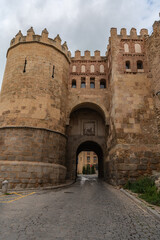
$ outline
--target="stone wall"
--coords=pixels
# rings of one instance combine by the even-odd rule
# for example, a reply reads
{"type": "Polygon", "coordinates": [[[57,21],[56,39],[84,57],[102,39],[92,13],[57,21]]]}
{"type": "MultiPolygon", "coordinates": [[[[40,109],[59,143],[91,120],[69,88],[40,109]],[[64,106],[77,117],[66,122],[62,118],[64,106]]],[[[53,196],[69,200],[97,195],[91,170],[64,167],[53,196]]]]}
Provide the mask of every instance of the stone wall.
{"type": "Polygon", "coordinates": [[[66,171],[65,164],[66,136],[65,138],[66,114],[66,104],[69,73],[69,69],[70,61],[68,49],[65,42],[62,46],[59,35],[53,40],[48,37],[48,33],[46,29],[42,31],[42,36],[35,35],[33,28],[27,30],[27,36],[23,36],[20,31],[12,41],[7,53],[7,60],[0,99],[0,160],[4,170],[7,164],[6,172],[2,171],[1,178],[9,179],[11,188],[22,184],[27,187],[33,186],[37,187],[41,180],[43,185],[60,183],[65,180],[66,171]],[[42,173],[37,176],[37,171],[42,173]],[[22,170],[25,164],[25,171],[22,170]],[[13,169],[15,165],[17,168],[13,169]],[[22,173],[24,171],[24,178],[22,173]],[[25,177],[26,174],[29,178],[25,177]]]}
{"type": "Polygon", "coordinates": [[[9,182],[8,187],[11,189],[15,188],[18,189],[44,187],[60,184],[65,182],[66,170],[64,166],[57,164],[46,163],[36,162],[22,161],[24,162],[18,161],[4,161],[0,160],[0,173],[1,171],[0,180],[0,187],[1,189],[1,184],[4,179],[7,179],[9,182]]]}
{"type": "Polygon", "coordinates": [[[118,35],[116,29],[111,29],[110,45],[108,47],[110,56],[107,57],[111,60],[110,84],[109,88],[112,98],[110,108],[110,117],[108,145],[109,154],[107,158],[108,173],[108,177],[113,184],[124,184],[128,179],[132,180],[142,175],[152,174],[152,170],[160,170],[160,141],[156,119],[156,114],[154,108],[154,102],[148,66],[147,58],[145,48],[145,35],[137,35],[134,29],[131,30],[130,37],[124,34],[118,35]],[[141,52],[136,54],[134,45],[138,43],[141,47],[141,52]],[[137,64],[139,60],[143,63],[143,69],[138,69],[137,64]],[[128,53],[125,53],[124,43],[127,43],[129,47],[128,53]],[[130,68],[125,68],[126,61],[130,61],[130,68]]]}
{"type": "Polygon", "coordinates": [[[4,76],[0,100],[0,126],[25,126],[46,128],[64,133],[65,132],[66,116],[65,112],[66,108],[64,99],[67,99],[67,89],[69,74],[69,65],[70,61],[65,52],[60,51],[61,43],[60,45],[61,40],[59,38],[55,40],[60,47],[51,44],[48,38],[43,39],[44,32],[41,37],[39,35],[39,41],[37,40],[38,36],[34,34],[33,29],[31,29],[26,37],[21,36],[19,42],[17,39],[17,35],[14,41],[13,40],[7,54],[7,61],[4,76]]]}
{"type": "Polygon", "coordinates": [[[60,183],[65,182],[66,171],[65,164],[65,159],[66,137],[61,134],[49,130],[30,128],[11,127],[9,128],[0,129],[0,159],[1,173],[0,177],[2,181],[6,178],[9,182],[9,187],[13,188],[17,186],[18,187],[31,187],[46,186],[60,183]]]}
{"type": "Polygon", "coordinates": [[[159,131],[160,134],[160,100],[156,94],[159,92],[160,92],[160,21],[156,21],[153,25],[153,32],[151,36],[147,38],[146,39],[146,50],[148,58],[149,66],[149,75],[152,89],[152,93],[154,97],[154,103],[157,123],[159,131]]]}

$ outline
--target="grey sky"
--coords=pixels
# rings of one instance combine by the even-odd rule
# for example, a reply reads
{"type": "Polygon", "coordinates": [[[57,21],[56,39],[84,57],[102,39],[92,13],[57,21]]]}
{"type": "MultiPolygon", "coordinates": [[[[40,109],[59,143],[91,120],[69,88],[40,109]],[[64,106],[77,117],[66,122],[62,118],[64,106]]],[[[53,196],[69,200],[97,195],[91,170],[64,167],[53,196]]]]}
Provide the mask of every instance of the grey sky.
{"type": "Polygon", "coordinates": [[[107,44],[110,30],[111,27],[116,27],[119,33],[121,28],[126,27],[129,34],[130,28],[135,27],[138,33],[141,28],[148,28],[151,33],[153,22],[159,19],[160,5],[160,0],[0,0],[0,31],[1,35],[0,40],[0,83],[1,83],[3,76],[6,59],[6,52],[9,46],[11,38],[12,39],[20,29],[25,36],[28,29],[33,26],[36,34],[41,34],[41,31],[46,27],[49,32],[49,37],[54,38],[59,33],[63,41],[67,41],[69,48],[73,55],[75,50],[80,49],[82,52],[87,49],[90,50],[93,55],[93,50],[100,50],[103,55],[105,54],[107,44]]]}

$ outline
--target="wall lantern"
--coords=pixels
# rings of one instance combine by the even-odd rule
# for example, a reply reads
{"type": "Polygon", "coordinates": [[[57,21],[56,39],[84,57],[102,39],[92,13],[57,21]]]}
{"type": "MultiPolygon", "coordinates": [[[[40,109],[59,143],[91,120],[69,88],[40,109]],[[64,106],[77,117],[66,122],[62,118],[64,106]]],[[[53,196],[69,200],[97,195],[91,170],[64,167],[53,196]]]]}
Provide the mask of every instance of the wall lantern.
{"type": "Polygon", "coordinates": [[[159,90],[156,94],[156,97],[157,95],[160,101],[160,92],[159,90]]]}

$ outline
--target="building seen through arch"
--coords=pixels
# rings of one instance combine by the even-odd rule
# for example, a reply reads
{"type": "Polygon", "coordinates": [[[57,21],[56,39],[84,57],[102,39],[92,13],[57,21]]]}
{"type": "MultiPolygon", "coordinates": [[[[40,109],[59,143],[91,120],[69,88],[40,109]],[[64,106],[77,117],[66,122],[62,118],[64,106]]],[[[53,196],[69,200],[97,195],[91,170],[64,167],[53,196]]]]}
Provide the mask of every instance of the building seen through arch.
{"type": "Polygon", "coordinates": [[[133,27],[128,34],[125,27],[118,33],[116,28],[111,28],[109,41],[106,45],[106,54],[102,56],[99,50],[95,50],[93,56],[88,49],[82,54],[78,49],[72,57],[66,42],[63,42],[58,34],[53,40],[48,35],[47,29],[42,30],[41,35],[36,35],[32,26],[24,36],[20,30],[11,41],[7,54],[7,58],[0,98],[0,183],[5,179],[9,181],[9,188],[27,188],[48,186],[61,184],[68,180],[76,181],[78,157],[83,151],[94,152],[98,159],[98,177],[115,185],[124,185],[128,180],[132,181],[143,175],[153,175],[160,170],[160,102],[159,98],[160,88],[160,21],[154,21],[152,34],[150,36],[147,29],[141,29],[139,34],[133,27]]]}

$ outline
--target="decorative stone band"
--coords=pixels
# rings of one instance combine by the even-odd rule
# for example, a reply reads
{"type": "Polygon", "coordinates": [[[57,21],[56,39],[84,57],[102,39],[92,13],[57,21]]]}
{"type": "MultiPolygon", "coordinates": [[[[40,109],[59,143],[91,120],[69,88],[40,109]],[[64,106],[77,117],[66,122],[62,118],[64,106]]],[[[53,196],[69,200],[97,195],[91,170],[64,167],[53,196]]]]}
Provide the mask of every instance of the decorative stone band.
{"type": "Polygon", "coordinates": [[[3,181],[4,180],[8,180],[9,183],[8,186],[10,189],[17,188],[34,188],[47,186],[56,185],[60,184],[65,182],[66,172],[66,167],[63,166],[59,164],[50,163],[34,162],[22,161],[24,162],[16,161],[8,161],[4,160],[6,161],[0,161],[0,188],[3,181]]]}

